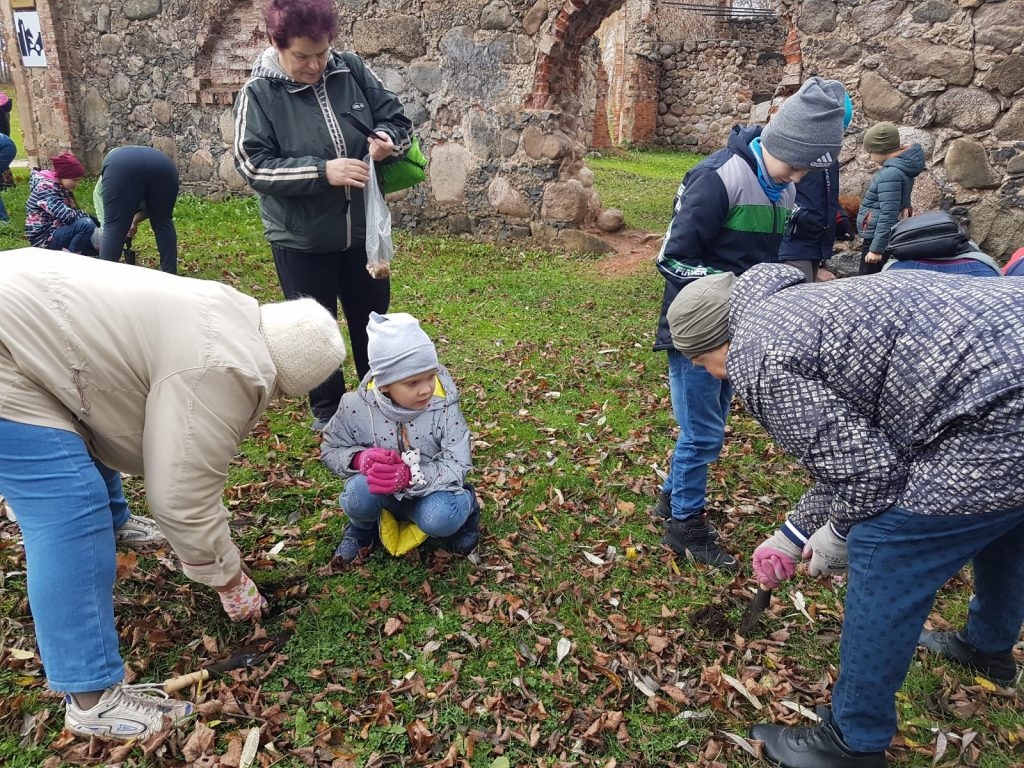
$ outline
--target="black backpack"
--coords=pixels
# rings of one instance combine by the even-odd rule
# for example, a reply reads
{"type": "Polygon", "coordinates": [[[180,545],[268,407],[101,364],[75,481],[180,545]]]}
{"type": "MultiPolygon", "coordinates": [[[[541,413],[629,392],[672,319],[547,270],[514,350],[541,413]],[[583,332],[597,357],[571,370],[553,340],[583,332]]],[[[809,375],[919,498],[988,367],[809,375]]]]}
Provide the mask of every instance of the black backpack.
{"type": "Polygon", "coordinates": [[[884,253],[884,257],[898,260],[933,260],[950,259],[973,250],[968,236],[953,216],[945,211],[934,211],[909,217],[899,222],[891,228],[889,241],[884,253]]]}

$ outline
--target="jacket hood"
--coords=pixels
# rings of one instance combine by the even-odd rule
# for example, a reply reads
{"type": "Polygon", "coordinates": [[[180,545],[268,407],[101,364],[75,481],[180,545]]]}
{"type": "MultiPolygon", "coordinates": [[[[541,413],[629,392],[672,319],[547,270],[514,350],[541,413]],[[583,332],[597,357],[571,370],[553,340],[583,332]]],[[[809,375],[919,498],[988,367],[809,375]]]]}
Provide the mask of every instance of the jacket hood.
{"type": "MultiPolygon", "coordinates": [[[[277,49],[273,46],[268,46],[256,59],[253,66],[251,77],[279,81],[297,88],[309,87],[309,84],[296,81],[287,74],[281,67],[277,49]]],[[[324,73],[324,77],[337,71],[349,71],[337,52],[331,51],[324,73]]]]}
{"type": "Polygon", "coordinates": [[[911,177],[915,177],[921,173],[925,167],[925,158],[923,150],[919,143],[914,143],[900,154],[885,161],[882,166],[894,166],[906,174],[911,177]]]}
{"type": "Polygon", "coordinates": [[[797,268],[783,264],[773,263],[761,263],[746,270],[735,283],[730,301],[730,337],[732,337],[747,311],[760,305],[777,293],[805,282],[804,274],[797,268]]]}
{"type": "Polygon", "coordinates": [[[30,172],[29,184],[30,190],[35,189],[40,183],[53,183],[57,182],[56,174],[51,170],[35,169],[30,172]]]}
{"type": "MultiPolygon", "coordinates": [[[[397,411],[401,411],[410,416],[414,416],[426,412],[440,410],[458,404],[460,397],[459,391],[451,374],[443,365],[439,365],[437,370],[434,396],[423,411],[413,411],[402,408],[394,403],[393,408],[397,411]]],[[[374,391],[377,387],[376,383],[371,374],[367,374],[360,384],[358,391],[361,397],[372,402],[376,397],[374,391]]]]}
{"type": "Polygon", "coordinates": [[[749,146],[751,141],[761,135],[762,130],[762,126],[750,126],[739,124],[733,126],[728,136],[727,145],[729,150],[744,157],[749,162],[756,165],[757,160],[749,146]]]}

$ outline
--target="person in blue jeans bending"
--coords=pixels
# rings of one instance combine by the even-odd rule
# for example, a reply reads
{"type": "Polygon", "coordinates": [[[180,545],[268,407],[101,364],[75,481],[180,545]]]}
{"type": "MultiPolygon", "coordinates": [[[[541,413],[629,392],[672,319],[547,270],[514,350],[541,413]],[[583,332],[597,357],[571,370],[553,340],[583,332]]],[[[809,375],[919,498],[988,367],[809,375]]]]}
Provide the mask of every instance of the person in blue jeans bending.
{"type": "Polygon", "coordinates": [[[675,347],[714,377],[730,381],[747,409],[782,448],[800,460],[814,481],[779,530],[756,548],[751,561],[759,584],[770,588],[793,576],[802,560],[808,560],[810,576],[849,573],[839,654],[840,667],[830,710],[820,709],[821,723],[811,728],[758,723],[749,734],[764,743],[764,756],[785,768],[885,768],[887,750],[897,730],[896,697],[919,644],[932,653],[929,663],[954,662],[1001,685],[1012,686],[1018,675],[1013,649],[1024,621],[1024,306],[1024,289],[1013,279],[989,280],[935,273],[922,280],[897,273],[808,285],[797,268],[763,263],[734,278],[730,273],[703,278],[684,288],[668,312],[675,347]],[[974,589],[965,626],[958,631],[923,630],[938,591],[968,563],[973,565],[974,589]],[[837,318],[858,318],[854,325],[837,318]]]}
{"type": "Polygon", "coordinates": [[[737,560],[718,546],[717,534],[708,523],[705,506],[708,465],[717,459],[724,441],[725,427],[732,393],[728,383],[715,379],[673,349],[665,312],[684,285],[712,273],[740,273],[757,263],[776,258],[795,197],[795,183],[814,170],[831,167],[842,145],[847,94],[840,82],[813,77],[785,102],[767,126],[734,126],[726,148],[709,156],[686,174],[676,196],[674,215],[656,264],[665,284],[654,350],[667,350],[671,401],[679,432],[667,475],[651,514],[667,521],[663,542],[681,557],[723,569],[738,570],[737,560]]]}
{"type": "Polygon", "coordinates": [[[438,362],[435,347],[416,319],[407,313],[372,314],[367,327],[369,370],[356,391],[345,393],[337,411],[325,428],[321,453],[324,464],[346,481],[339,501],[349,521],[332,563],[343,567],[373,552],[384,510],[412,528],[407,532],[415,545],[432,536],[454,554],[469,555],[478,545],[480,511],[473,487],[464,481],[472,466],[469,429],[459,407],[459,392],[449,371],[438,362]]]}
{"type": "Polygon", "coordinates": [[[114,603],[117,545],[165,542],[179,559],[184,575],[215,590],[227,615],[234,621],[259,620],[266,604],[241,562],[222,500],[225,477],[239,446],[276,395],[300,396],[327,377],[344,360],[344,347],[335,318],[312,299],[264,305],[226,285],[34,248],[5,251],[0,258],[0,492],[14,511],[24,539],[29,600],[37,643],[50,687],[65,694],[65,727],[82,738],[144,739],[190,717],[194,706],[125,682],[126,671],[119,649],[114,603]],[[154,520],[131,516],[121,485],[121,471],[145,478],[146,500],[154,520]]]}

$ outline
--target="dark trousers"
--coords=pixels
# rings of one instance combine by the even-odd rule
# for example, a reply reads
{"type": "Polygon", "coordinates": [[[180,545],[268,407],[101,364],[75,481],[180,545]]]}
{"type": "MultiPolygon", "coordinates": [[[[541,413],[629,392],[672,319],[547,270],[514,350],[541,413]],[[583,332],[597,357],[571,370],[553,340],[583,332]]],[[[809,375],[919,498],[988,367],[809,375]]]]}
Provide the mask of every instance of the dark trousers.
{"type": "MultiPolygon", "coordinates": [[[[372,279],[366,268],[366,255],[362,243],[347,250],[325,253],[313,253],[286,248],[271,243],[277,273],[286,299],[305,297],[313,298],[337,317],[339,299],[348,330],[354,364],[360,380],[369,372],[367,349],[368,336],[366,331],[370,312],[387,313],[390,301],[390,279],[372,279]]],[[[316,419],[326,421],[333,416],[346,389],[341,369],[309,393],[311,410],[316,419]]]]}
{"type": "Polygon", "coordinates": [[[172,160],[159,150],[142,146],[128,146],[116,149],[107,155],[102,168],[104,219],[100,258],[115,261],[119,260],[133,217],[141,210],[145,210],[152,228],[160,257],[160,270],[173,274],[177,274],[177,238],[173,218],[173,211],[179,191],[179,173],[172,160]]]}
{"type": "Polygon", "coordinates": [[[865,257],[870,251],[870,247],[872,242],[873,236],[865,239],[862,247],[858,275],[865,275],[880,273],[885,263],[886,259],[883,258],[879,263],[869,263],[865,261],[865,257]]]}

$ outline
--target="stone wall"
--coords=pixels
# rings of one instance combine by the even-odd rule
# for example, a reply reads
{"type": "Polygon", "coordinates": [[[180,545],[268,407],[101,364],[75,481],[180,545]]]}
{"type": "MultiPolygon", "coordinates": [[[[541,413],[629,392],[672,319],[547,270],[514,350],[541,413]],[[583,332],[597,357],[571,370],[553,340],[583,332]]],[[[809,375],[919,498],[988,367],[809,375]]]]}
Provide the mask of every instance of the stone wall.
{"type": "MultiPolygon", "coordinates": [[[[337,0],[343,19],[337,45],[359,51],[403,101],[420,132],[432,164],[428,183],[392,201],[397,224],[494,237],[526,237],[596,248],[581,231],[595,222],[602,208],[583,160],[593,129],[601,79],[594,35],[602,21],[620,8],[627,14],[629,91],[635,125],[656,124],[661,82],[669,84],[661,128],[682,98],[705,111],[682,132],[683,145],[709,151],[717,147],[713,136],[747,109],[745,99],[772,86],[755,62],[774,68],[776,61],[760,47],[717,43],[664,53],[653,0],[337,0]]],[[[789,28],[782,91],[817,73],[843,80],[858,107],[855,134],[876,120],[891,119],[927,149],[930,167],[914,192],[919,211],[947,204],[971,216],[974,236],[999,256],[1019,246],[1024,214],[1024,21],[1024,0],[927,0],[915,3],[892,0],[778,0],[777,7],[789,28]]],[[[71,147],[94,172],[107,149],[126,143],[152,144],[177,159],[186,189],[216,196],[246,191],[231,162],[231,102],[265,40],[256,0],[39,0],[49,67],[15,70],[28,147],[35,160],[71,147]]],[[[843,190],[861,192],[871,172],[856,154],[857,135],[850,136],[844,154],[843,190]]]]}
{"type": "Polygon", "coordinates": [[[913,202],[917,212],[947,207],[969,222],[971,234],[989,253],[1004,259],[1024,242],[1024,0],[927,0],[923,2],[832,0],[783,0],[777,5],[792,18],[800,38],[803,75],[820,74],[843,81],[856,105],[855,120],[843,150],[841,183],[844,193],[862,195],[876,169],[858,148],[862,131],[873,123],[887,119],[899,125],[903,143],[920,142],[925,151],[928,168],[916,181],[913,202]]]}
{"type": "Polygon", "coordinates": [[[784,61],[779,51],[785,35],[780,35],[774,48],[764,48],[761,42],[733,40],[691,41],[676,44],[662,43],[657,50],[661,63],[659,114],[655,144],[706,154],[723,147],[733,124],[749,122],[752,109],[756,103],[770,100],[782,79],[784,61]]]}

